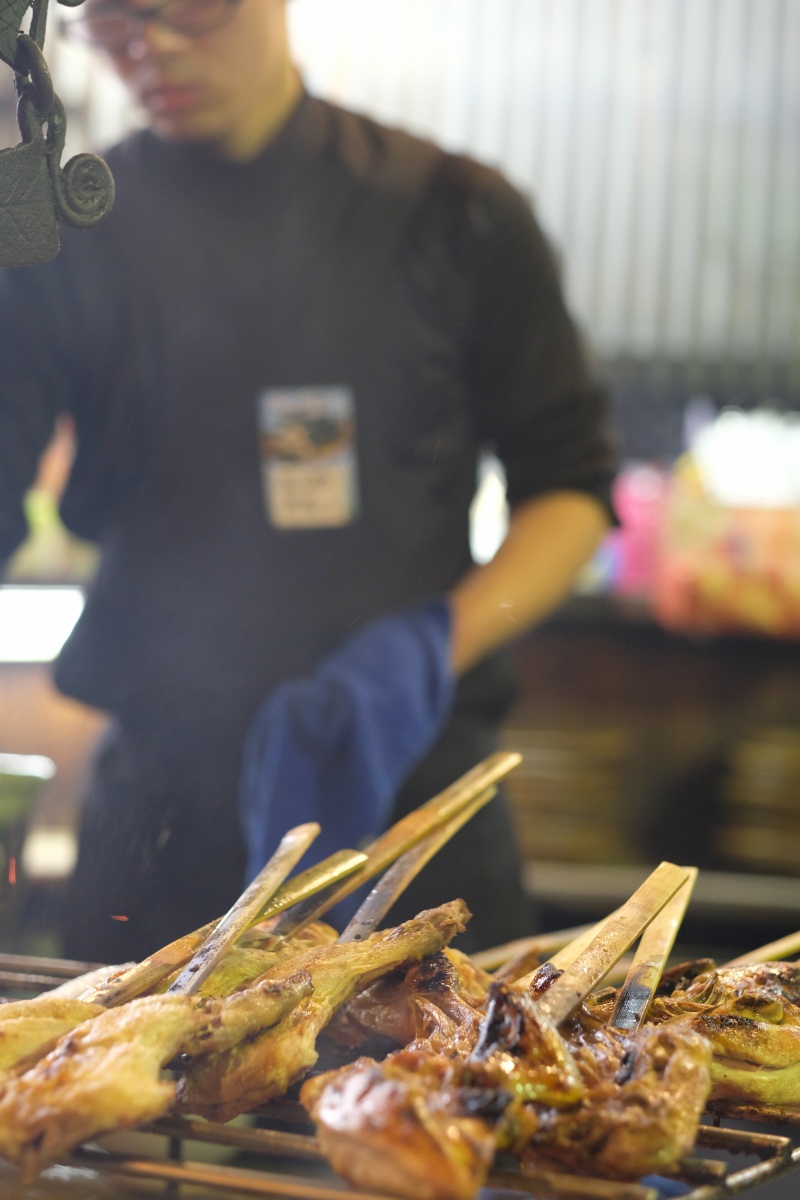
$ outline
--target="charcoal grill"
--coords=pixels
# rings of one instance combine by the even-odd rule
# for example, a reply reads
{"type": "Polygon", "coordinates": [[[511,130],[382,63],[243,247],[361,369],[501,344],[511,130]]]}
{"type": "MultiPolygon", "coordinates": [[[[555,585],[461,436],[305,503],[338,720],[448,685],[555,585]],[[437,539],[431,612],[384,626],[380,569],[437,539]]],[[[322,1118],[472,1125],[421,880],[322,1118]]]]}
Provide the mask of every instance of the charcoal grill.
{"type": "MultiPolygon", "coordinates": [[[[138,1185],[147,1185],[147,1193],[175,1199],[187,1189],[226,1200],[245,1195],[297,1200],[393,1200],[389,1196],[349,1189],[326,1165],[303,1108],[288,1098],[273,1102],[256,1112],[257,1128],[178,1117],[163,1119],[126,1137],[125,1152],[113,1149],[115,1137],[78,1148],[68,1160],[45,1174],[55,1182],[88,1172],[118,1180],[138,1192],[138,1185]],[[247,1166],[210,1163],[193,1156],[199,1143],[246,1155],[247,1166]],[[157,1135],[164,1152],[153,1153],[153,1135],[157,1135]],[[137,1153],[137,1136],[147,1152],[137,1153]]],[[[690,1187],[681,1200],[726,1200],[800,1167],[800,1148],[787,1136],[736,1127],[737,1123],[800,1126],[800,1109],[715,1103],[709,1106],[706,1122],[699,1129],[694,1154],[682,1163],[681,1172],[670,1177],[690,1187]],[[741,1159],[757,1160],[742,1166],[741,1159]]],[[[498,1170],[491,1177],[487,1186],[527,1194],[538,1200],[660,1200],[660,1188],[644,1183],[624,1183],[551,1171],[526,1172],[517,1167],[498,1170]]],[[[0,954],[0,991],[40,993],[92,969],[91,964],[22,955],[0,954]]],[[[38,1188],[5,1190],[0,1178],[0,1195],[18,1200],[38,1200],[38,1188]]]]}

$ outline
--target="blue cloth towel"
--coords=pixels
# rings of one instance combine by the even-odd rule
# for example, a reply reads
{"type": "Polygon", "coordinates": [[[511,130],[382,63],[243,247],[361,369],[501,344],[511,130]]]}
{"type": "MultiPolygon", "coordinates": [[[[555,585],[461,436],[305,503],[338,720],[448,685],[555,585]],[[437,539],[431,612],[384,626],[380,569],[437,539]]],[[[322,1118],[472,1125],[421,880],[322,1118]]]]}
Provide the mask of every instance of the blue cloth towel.
{"type": "Polygon", "coordinates": [[[396,793],[411,770],[433,744],[451,708],[455,682],[449,664],[451,616],[447,602],[440,598],[415,609],[375,620],[326,657],[310,677],[287,681],[274,690],[258,708],[246,737],[240,791],[240,813],[248,854],[247,879],[252,879],[268,859],[289,827],[317,820],[323,830],[303,860],[303,869],[345,847],[356,847],[375,837],[386,825],[396,793]]]}

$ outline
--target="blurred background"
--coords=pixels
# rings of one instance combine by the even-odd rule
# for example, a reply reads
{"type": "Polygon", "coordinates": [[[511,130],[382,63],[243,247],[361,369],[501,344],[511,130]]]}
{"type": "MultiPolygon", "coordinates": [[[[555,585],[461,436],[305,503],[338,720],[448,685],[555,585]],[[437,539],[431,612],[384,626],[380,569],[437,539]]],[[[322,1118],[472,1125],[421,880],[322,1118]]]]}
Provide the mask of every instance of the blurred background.
{"type": "MultiPolygon", "coordinates": [[[[529,199],[558,251],[569,301],[608,382],[622,465],[615,491],[621,526],[609,536],[566,606],[514,650],[522,685],[504,739],[526,757],[510,786],[527,863],[527,881],[550,928],[606,914],[662,857],[700,865],[692,929],[700,941],[744,949],[800,926],[800,255],[800,0],[291,0],[294,45],[310,90],[500,167],[529,199]]],[[[32,534],[0,592],[0,883],[7,921],[0,938],[28,952],[53,949],[49,922],[75,854],[72,831],[89,755],[104,718],[52,693],[48,665],[81,609],[82,586],[94,570],[94,549],[67,537],[57,520],[57,499],[71,457],[71,430],[61,425],[28,503],[32,534]]],[[[55,6],[46,54],[68,114],[67,152],[102,149],[138,123],[117,82],[86,52],[57,35],[55,6]]],[[[475,558],[490,558],[504,530],[503,471],[487,457],[472,525],[475,558]]],[[[2,146],[19,141],[9,72],[0,92],[2,146]]]]}

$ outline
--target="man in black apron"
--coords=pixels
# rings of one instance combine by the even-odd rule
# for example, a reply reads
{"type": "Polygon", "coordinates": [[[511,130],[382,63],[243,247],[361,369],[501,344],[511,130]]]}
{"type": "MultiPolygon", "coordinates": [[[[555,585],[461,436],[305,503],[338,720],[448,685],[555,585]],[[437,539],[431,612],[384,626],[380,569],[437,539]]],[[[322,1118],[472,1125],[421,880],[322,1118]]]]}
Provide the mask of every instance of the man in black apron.
{"type": "MultiPolygon", "coordinates": [[[[26,534],[21,502],[59,412],[73,413],[79,448],[61,509],[67,527],[98,542],[102,559],[84,611],[55,668],[62,691],[113,715],[82,816],[79,859],[66,911],[66,954],[99,962],[137,958],[225,911],[245,883],[246,850],[237,808],[243,744],[265,702],[289,681],[311,680],[331,654],[348,657],[352,640],[375,622],[435,611],[438,701],[408,761],[384,825],[440,790],[489,752],[515,687],[501,648],[558,604],[607,527],[612,458],[605,426],[605,396],[592,377],[564,304],[551,252],[523,199],[495,172],[307,95],[290,57],[284,0],[170,0],[158,6],[87,0],[79,18],[84,35],[101,47],[146,113],[149,127],[104,155],[116,179],[115,209],[97,230],[65,233],[54,263],[5,273],[0,286],[0,555],[7,557],[26,534]],[[479,455],[488,448],[504,462],[511,512],[509,535],[492,563],[473,566],[467,529],[479,455]]],[[[489,805],[427,869],[394,913],[462,895],[475,913],[465,947],[506,940],[532,929],[508,815],[500,799],[489,805]]],[[[321,814],[326,830],[346,821],[341,810],[321,814]]]]}

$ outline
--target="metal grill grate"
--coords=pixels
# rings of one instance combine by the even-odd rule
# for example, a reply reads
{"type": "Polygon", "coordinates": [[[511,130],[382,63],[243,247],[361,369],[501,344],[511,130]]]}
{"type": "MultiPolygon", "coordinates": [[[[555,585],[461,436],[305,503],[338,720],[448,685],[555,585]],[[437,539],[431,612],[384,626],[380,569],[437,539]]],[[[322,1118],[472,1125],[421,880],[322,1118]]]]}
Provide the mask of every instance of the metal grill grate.
{"type": "MultiPolygon", "coordinates": [[[[305,1174],[301,1169],[288,1174],[275,1169],[283,1159],[321,1162],[315,1137],[268,1128],[247,1130],[206,1122],[173,1119],[158,1122],[149,1130],[169,1138],[170,1156],[162,1159],[114,1154],[94,1148],[81,1149],[72,1161],[76,1166],[92,1168],[130,1179],[157,1179],[169,1184],[196,1184],[236,1193],[293,1198],[297,1200],[369,1200],[369,1193],[349,1189],[327,1171],[305,1174]],[[228,1146],[264,1157],[264,1169],[201,1163],[184,1154],[191,1140],[228,1146]]],[[[793,1150],[790,1138],[705,1126],[700,1131],[696,1148],[697,1156],[686,1160],[680,1173],[672,1177],[692,1187],[683,1200],[722,1200],[789,1172],[800,1165],[800,1149],[793,1150]],[[736,1167],[736,1158],[756,1158],[756,1163],[736,1167]],[[703,1151],[721,1154],[722,1158],[702,1158],[703,1151]]],[[[642,1184],[628,1184],[549,1171],[501,1171],[491,1176],[487,1186],[510,1189],[551,1200],[658,1200],[658,1188],[642,1184]]]]}
{"type": "MultiPolygon", "coordinates": [[[[280,1197],[290,1200],[370,1200],[370,1193],[348,1189],[326,1166],[304,1109],[296,1102],[288,1099],[273,1101],[258,1112],[261,1129],[179,1117],[163,1119],[141,1131],[150,1147],[153,1133],[166,1139],[166,1152],[161,1156],[115,1152],[96,1144],[79,1148],[64,1167],[96,1171],[129,1181],[162,1181],[170,1198],[181,1184],[213,1189],[218,1198],[241,1194],[280,1197]],[[258,1166],[221,1165],[198,1161],[191,1154],[192,1142],[227,1147],[258,1158],[258,1166]]],[[[710,1124],[700,1126],[694,1155],[682,1163],[681,1173],[673,1177],[691,1187],[682,1200],[723,1200],[800,1167],[800,1151],[788,1137],[720,1127],[720,1119],[800,1125],[800,1109],[715,1104],[709,1114],[710,1124]],[[755,1163],[736,1164],[742,1158],[756,1159],[755,1163]]],[[[547,1171],[529,1172],[503,1170],[490,1177],[489,1186],[515,1190],[542,1200],[659,1200],[658,1188],[547,1171]]],[[[54,986],[91,968],[89,964],[0,953],[0,987],[20,993],[41,991],[45,985],[54,986]]],[[[57,1178],[65,1179],[61,1165],[56,1170],[57,1178]]],[[[390,1196],[372,1196],[372,1200],[391,1200],[390,1196]]],[[[18,1191],[16,1200],[25,1200],[24,1190],[18,1191]]]]}

